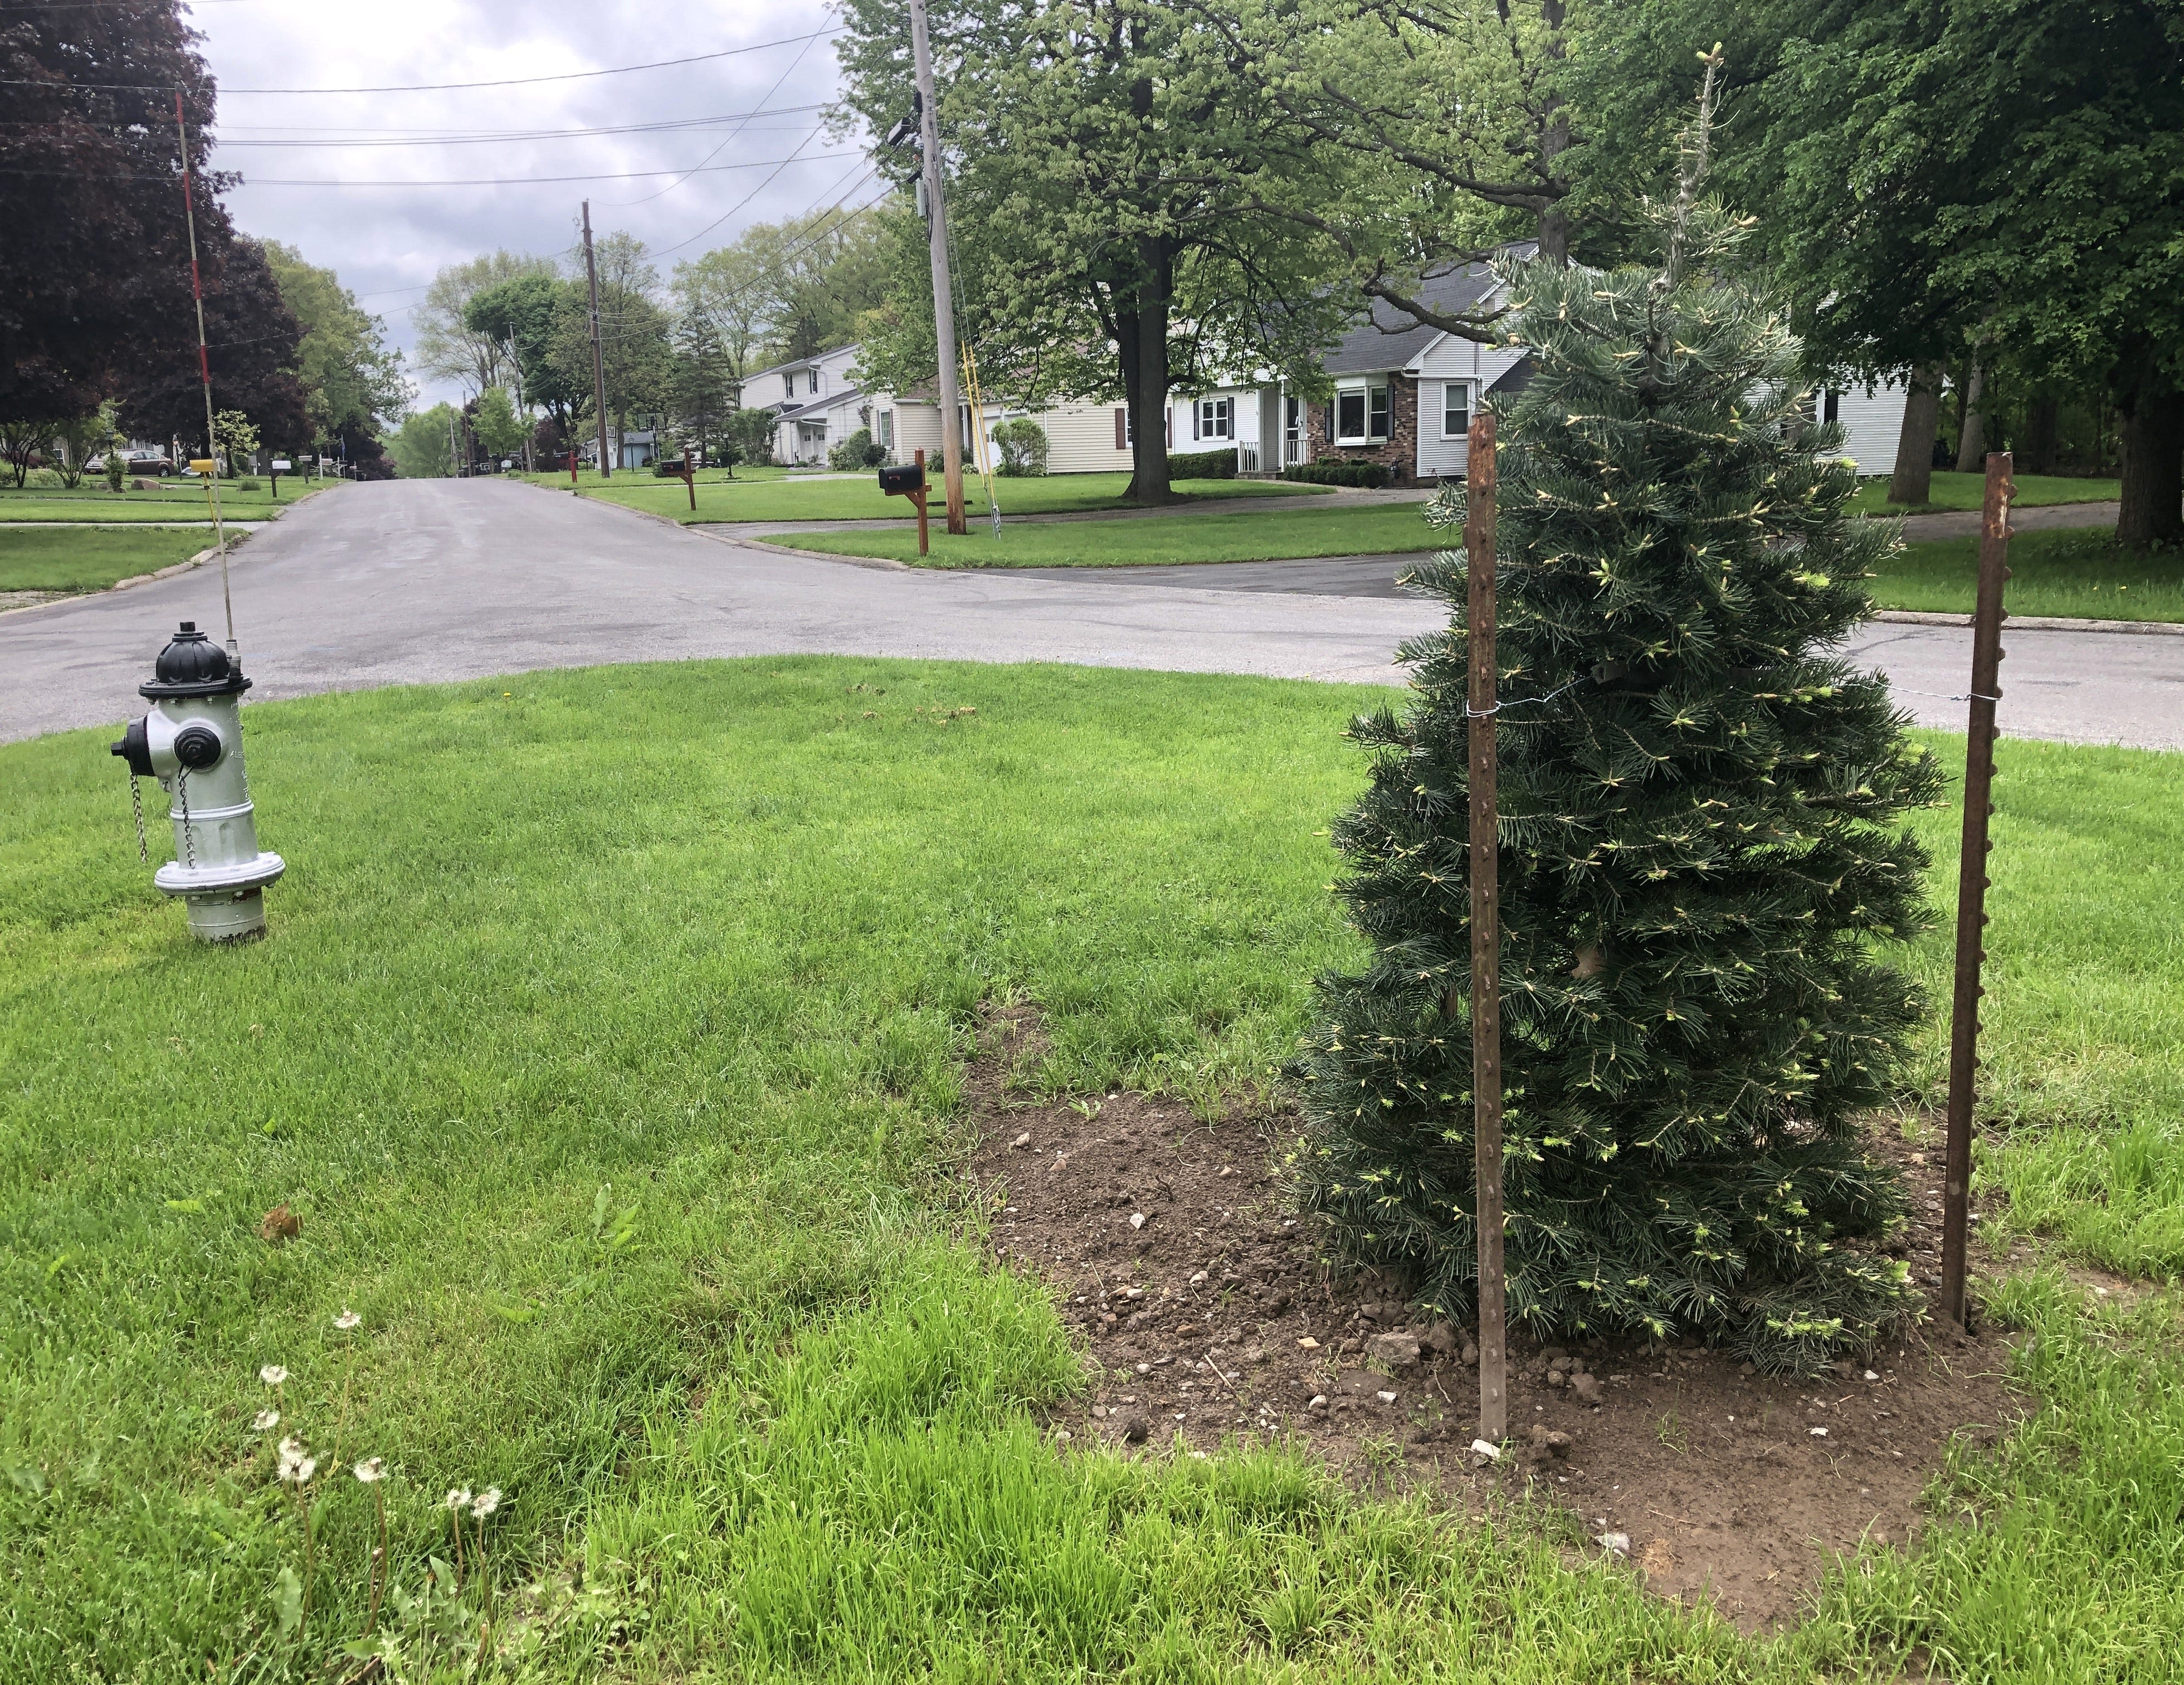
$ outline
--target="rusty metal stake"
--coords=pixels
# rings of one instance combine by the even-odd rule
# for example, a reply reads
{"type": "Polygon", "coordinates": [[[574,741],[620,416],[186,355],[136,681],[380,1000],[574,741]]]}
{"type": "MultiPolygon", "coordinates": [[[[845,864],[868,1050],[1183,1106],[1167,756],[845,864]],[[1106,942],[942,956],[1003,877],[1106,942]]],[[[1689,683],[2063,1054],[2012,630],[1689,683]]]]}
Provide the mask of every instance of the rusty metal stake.
{"type": "Polygon", "coordinates": [[[1473,1043],[1480,1411],[1479,1437],[1498,1444],[1507,1434],[1502,1057],[1501,1054],[1496,717],[1498,710],[1496,651],[1496,453],[1494,416],[1482,410],[1472,421],[1468,440],[1465,535],[1468,579],[1470,912],[1471,918],[1471,1013],[1473,1043]]]}
{"type": "Polygon", "coordinates": [[[1947,1124],[1941,1304],[1942,1315],[1959,1328],[1966,1325],[1965,1281],[1971,1150],[1983,951],[1989,834],[1998,681],[2004,582],[2010,577],[2007,561],[2013,458],[2006,452],[1988,455],[1976,596],[1959,879],[1947,1124]]]}

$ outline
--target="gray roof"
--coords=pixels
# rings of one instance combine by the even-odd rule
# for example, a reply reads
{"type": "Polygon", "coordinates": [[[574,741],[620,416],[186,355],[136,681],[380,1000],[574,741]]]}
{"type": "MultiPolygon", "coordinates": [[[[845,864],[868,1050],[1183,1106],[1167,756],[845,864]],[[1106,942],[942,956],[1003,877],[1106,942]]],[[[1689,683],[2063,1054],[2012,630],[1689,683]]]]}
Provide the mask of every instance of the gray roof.
{"type": "Polygon", "coordinates": [[[742,377],[746,383],[764,378],[767,376],[787,370],[800,370],[819,364],[844,352],[859,350],[861,343],[853,342],[842,345],[830,348],[811,355],[788,360],[742,377]]]}
{"type": "MultiPolygon", "coordinates": [[[[1369,321],[1348,332],[1325,357],[1324,371],[1334,376],[1400,371],[1442,336],[1442,330],[1424,326],[1383,300],[1372,301],[1369,321]]],[[[1429,308],[1452,314],[1475,307],[1498,283],[1485,262],[1475,262],[1424,277],[1410,296],[1429,308]]],[[[1511,248],[1518,255],[1529,255],[1523,247],[1511,248]]]]}
{"type": "Polygon", "coordinates": [[[784,406],[774,411],[777,422],[800,419],[827,410],[861,400],[865,395],[861,388],[851,388],[841,393],[824,395],[800,405],[784,406]]]}

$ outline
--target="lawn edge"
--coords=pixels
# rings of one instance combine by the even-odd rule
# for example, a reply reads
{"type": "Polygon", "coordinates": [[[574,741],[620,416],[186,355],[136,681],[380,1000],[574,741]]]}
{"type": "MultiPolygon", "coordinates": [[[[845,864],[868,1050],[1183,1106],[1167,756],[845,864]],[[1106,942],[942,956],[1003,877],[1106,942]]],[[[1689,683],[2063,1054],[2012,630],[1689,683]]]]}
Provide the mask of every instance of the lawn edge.
{"type": "MultiPolygon", "coordinates": [[[[221,547],[216,544],[181,561],[151,572],[126,577],[103,588],[63,592],[43,601],[0,611],[0,617],[31,613],[53,607],[59,603],[90,596],[108,594],[177,575],[200,567],[220,555],[221,547]]],[[[226,544],[231,554],[254,534],[246,530],[237,532],[226,544]]]]}

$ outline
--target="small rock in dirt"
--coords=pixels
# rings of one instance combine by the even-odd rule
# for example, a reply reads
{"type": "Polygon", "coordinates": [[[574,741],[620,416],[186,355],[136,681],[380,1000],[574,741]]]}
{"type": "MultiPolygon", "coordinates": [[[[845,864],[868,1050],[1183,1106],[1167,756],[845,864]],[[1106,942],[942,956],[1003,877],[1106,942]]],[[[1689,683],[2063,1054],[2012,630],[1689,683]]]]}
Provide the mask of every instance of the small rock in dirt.
{"type": "Polygon", "coordinates": [[[1320,1342],[1315,1338],[1309,1336],[1302,1336],[1297,1342],[1299,1347],[1306,1351],[1320,1349],[1320,1342]]]}
{"type": "Polygon", "coordinates": [[[1418,1337],[1406,1331],[1396,1331],[1373,1336],[1364,1343],[1368,1355],[1395,1369],[1406,1369],[1415,1366],[1420,1359],[1421,1347],[1418,1337]]]}
{"type": "Polygon", "coordinates": [[[1376,1392],[1376,1398],[1382,1404],[1393,1405],[1397,1402],[1398,1394],[1391,1391],[1383,1390],[1376,1392]]]}
{"type": "Polygon", "coordinates": [[[1479,1359],[1479,1352],[1476,1344],[1467,1341],[1462,1347],[1460,1357],[1460,1362],[1466,1366],[1475,1366],[1479,1359]]]}
{"type": "Polygon", "coordinates": [[[1876,1382],[1880,1379],[1880,1375],[1874,1370],[1868,1369],[1862,1372],[1862,1379],[1868,1383],[1876,1382]]]}
{"type": "Polygon", "coordinates": [[[1363,1342],[1354,1336],[1343,1339],[1338,1343],[1337,1349],[1338,1353],[1347,1355],[1359,1353],[1363,1347],[1363,1342]]]}
{"type": "Polygon", "coordinates": [[[1139,1212],[1133,1213],[1129,1219],[1130,1227],[1134,1230],[1142,1230],[1148,1219],[1145,1213],[1139,1212]]]}
{"type": "Polygon", "coordinates": [[[1573,1379],[1571,1385],[1580,1402],[1587,1404],[1598,1404],[1602,1398],[1602,1386],[1597,1378],[1591,1374],[1580,1374],[1573,1379]]]}
{"type": "Polygon", "coordinates": [[[1143,1442],[1148,1438],[1150,1430],[1150,1424],[1147,1417],[1140,1413],[1133,1413],[1125,1419],[1122,1430],[1122,1436],[1125,1442],[1134,1444],[1143,1442]]]}
{"type": "Polygon", "coordinates": [[[1566,1433],[1549,1429],[1542,1425],[1535,1425],[1529,1430],[1529,1442],[1535,1448],[1552,1457],[1559,1458],[1566,1456],[1572,1444],[1571,1437],[1566,1433]]]}
{"type": "Polygon", "coordinates": [[[1456,1331],[1446,1322],[1435,1322],[1429,1327],[1422,1343],[1438,1355],[1445,1356],[1455,1353],[1460,1343],[1456,1331]]]}
{"type": "Polygon", "coordinates": [[[1755,1364],[1747,1361],[1741,1365],[1738,1372],[1741,1376],[1750,1377],[1757,1375],[1758,1371],[1755,1364]]]}
{"type": "Polygon", "coordinates": [[[1189,1278],[1190,1285],[1194,1286],[1203,1285],[1208,1279],[1208,1272],[1201,1269],[1189,1278]]]}
{"type": "Polygon", "coordinates": [[[1603,1532],[1596,1541],[1602,1548],[1611,1554],[1628,1556],[1630,1548],[1630,1539],[1627,1533],[1618,1532],[1603,1532]]]}
{"type": "Polygon", "coordinates": [[[1817,1437],[1826,1437],[1829,1434],[1829,1430],[1824,1427],[1815,1426],[1808,1429],[1808,1436],[1817,1437]]]}
{"type": "Polygon", "coordinates": [[[1264,1347],[1256,1345],[1245,1349],[1244,1355],[1246,1360],[1254,1364],[1262,1364],[1267,1360],[1268,1354],[1264,1347]]]}
{"type": "Polygon", "coordinates": [[[1308,1403],[1306,1409],[1312,1413],[1323,1415],[1329,1413],[1330,1407],[1330,1402],[1325,1394],[1316,1394],[1308,1403]]]}
{"type": "Polygon", "coordinates": [[[1552,1364],[1559,1360],[1566,1364],[1568,1354],[1566,1349],[1559,1347],[1550,1347],[1544,1348],[1541,1355],[1552,1364]]]}
{"type": "Polygon", "coordinates": [[[1018,1150],[1029,1147],[1032,1138],[1030,1133],[1026,1130],[1015,1137],[1010,1144],[1011,1150],[1018,1150]]]}
{"type": "Polygon", "coordinates": [[[1481,1465],[1498,1461],[1502,1454],[1500,1447],[1483,1438],[1474,1438],[1469,1448],[1474,1456],[1481,1465]]]}
{"type": "Polygon", "coordinates": [[[1221,1178],[1232,1177],[1235,1173],[1233,1167],[1223,1166],[1218,1174],[1221,1178]]]}

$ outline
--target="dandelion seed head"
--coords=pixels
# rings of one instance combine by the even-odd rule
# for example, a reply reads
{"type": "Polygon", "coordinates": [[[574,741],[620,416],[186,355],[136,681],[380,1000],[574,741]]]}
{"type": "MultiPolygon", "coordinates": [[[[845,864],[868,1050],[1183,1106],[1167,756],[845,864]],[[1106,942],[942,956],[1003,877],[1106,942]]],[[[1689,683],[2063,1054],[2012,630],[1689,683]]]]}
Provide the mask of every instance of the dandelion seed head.
{"type": "Polygon", "coordinates": [[[282,1366],[270,1364],[261,1367],[259,1375],[262,1382],[270,1386],[278,1386],[283,1384],[288,1377],[288,1371],[282,1366]]]}
{"type": "Polygon", "coordinates": [[[502,1495],[499,1488],[492,1487],[477,1495],[471,1506],[473,1516],[481,1520],[491,1515],[497,1509],[502,1495]]]}
{"type": "Polygon", "coordinates": [[[355,1465],[353,1470],[354,1476],[358,1481],[367,1485],[377,1482],[384,1477],[384,1458],[375,1456],[355,1465]]]}
{"type": "Polygon", "coordinates": [[[472,1495],[467,1488],[451,1488],[448,1492],[443,1501],[446,1508],[451,1511],[456,1511],[469,1506],[472,1500],[472,1495]]]}
{"type": "Polygon", "coordinates": [[[333,1320],[333,1325],[338,1330],[344,1331],[351,1331],[359,1326],[363,1319],[352,1309],[345,1308],[333,1320]]]}
{"type": "Polygon", "coordinates": [[[269,1409],[259,1412],[254,1419],[253,1425],[254,1431],[263,1432],[270,1431],[279,1425],[281,1419],[279,1412],[269,1409]]]}

